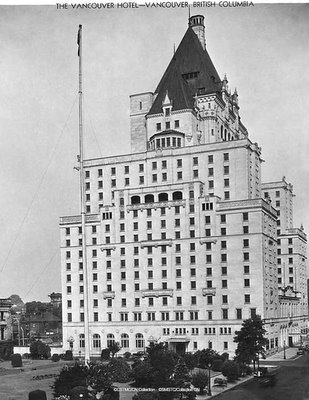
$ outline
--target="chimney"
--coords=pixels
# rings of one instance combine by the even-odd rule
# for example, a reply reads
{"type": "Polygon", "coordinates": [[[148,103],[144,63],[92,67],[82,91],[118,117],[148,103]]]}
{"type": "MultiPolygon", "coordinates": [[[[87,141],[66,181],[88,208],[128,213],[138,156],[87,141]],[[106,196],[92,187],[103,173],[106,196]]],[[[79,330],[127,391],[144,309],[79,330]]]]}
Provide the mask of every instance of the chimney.
{"type": "Polygon", "coordinates": [[[193,30],[197,36],[201,44],[203,49],[205,50],[206,48],[205,33],[204,16],[200,15],[196,15],[189,18],[189,25],[193,30]]]}

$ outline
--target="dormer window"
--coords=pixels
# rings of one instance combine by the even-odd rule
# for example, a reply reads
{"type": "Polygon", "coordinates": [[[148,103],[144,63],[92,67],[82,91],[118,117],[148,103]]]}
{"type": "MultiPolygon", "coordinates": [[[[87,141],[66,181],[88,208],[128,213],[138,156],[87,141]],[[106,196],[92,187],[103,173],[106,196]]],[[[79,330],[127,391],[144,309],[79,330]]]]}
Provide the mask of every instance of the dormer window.
{"type": "Polygon", "coordinates": [[[188,80],[193,79],[198,77],[199,73],[199,71],[193,71],[195,72],[191,72],[183,74],[182,77],[186,80],[188,80]]]}
{"type": "Polygon", "coordinates": [[[169,117],[171,114],[171,107],[164,107],[164,115],[165,117],[169,117]]]}

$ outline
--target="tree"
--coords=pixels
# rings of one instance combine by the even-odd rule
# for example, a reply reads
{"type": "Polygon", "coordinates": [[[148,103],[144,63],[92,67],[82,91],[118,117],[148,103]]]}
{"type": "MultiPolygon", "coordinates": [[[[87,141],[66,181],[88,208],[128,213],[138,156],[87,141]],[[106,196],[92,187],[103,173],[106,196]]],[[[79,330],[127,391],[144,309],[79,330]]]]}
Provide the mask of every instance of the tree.
{"type": "MultiPolygon", "coordinates": [[[[179,358],[176,365],[174,369],[173,378],[173,383],[175,387],[180,388],[186,388],[190,387],[190,383],[192,378],[190,377],[188,369],[183,359],[179,358]]],[[[180,399],[184,398],[183,397],[183,395],[181,391],[180,393],[180,399]]]]}
{"type": "Polygon", "coordinates": [[[195,353],[198,359],[198,366],[205,369],[209,367],[208,366],[210,363],[212,365],[214,360],[216,359],[220,359],[220,354],[217,352],[211,349],[207,348],[207,349],[200,350],[195,353]]]}
{"type": "Polygon", "coordinates": [[[208,386],[209,377],[208,372],[204,371],[200,371],[192,375],[192,384],[200,390],[200,395],[202,395],[206,386],[208,386]]]}
{"type": "Polygon", "coordinates": [[[233,361],[225,361],[222,367],[222,374],[228,378],[226,379],[230,382],[232,382],[239,378],[240,373],[238,363],[237,363],[233,361]]]}
{"type": "Polygon", "coordinates": [[[111,354],[112,354],[112,357],[114,357],[116,353],[120,351],[121,347],[120,348],[119,342],[111,342],[113,343],[109,344],[108,349],[109,349],[111,354]]]}
{"type": "Polygon", "coordinates": [[[183,355],[183,359],[189,371],[192,371],[196,366],[197,368],[198,362],[198,357],[197,359],[196,353],[186,353],[183,355]]]}
{"type": "Polygon", "coordinates": [[[258,361],[260,356],[265,357],[265,347],[267,343],[267,340],[264,336],[266,332],[263,326],[263,322],[260,317],[261,316],[257,315],[253,317],[244,321],[242,325],[241,330],[235,332],[234,342],[238,343],[237,348],[235,352],[236,355],[235,360],[240,363],[250,364],[253,360],[254,370],[256,361],[258,361]]]}
{"type": "MultiPolygon", "coordinates": [[[[164,387],[169,387],[173,386],[172,380],[172,376],[178,357],[175,353],[170,351],[164,343],[151,343],[149,347],[147,347],[145,360],[138,362],[134,365],[133,365],[135,381],[135,385],[141,387],[157,388],[164,387]]],[[[163,394],[159,396],[163,398],[163,394]]]]}
{"type": "Polygon", "coordinates": [[[32,358],[34,359],[43,358],[48,359],[50,356],[50,347],[42,342],[40,341],[35,341],[31,343],[30,348],[30,353],[32,358]]]}

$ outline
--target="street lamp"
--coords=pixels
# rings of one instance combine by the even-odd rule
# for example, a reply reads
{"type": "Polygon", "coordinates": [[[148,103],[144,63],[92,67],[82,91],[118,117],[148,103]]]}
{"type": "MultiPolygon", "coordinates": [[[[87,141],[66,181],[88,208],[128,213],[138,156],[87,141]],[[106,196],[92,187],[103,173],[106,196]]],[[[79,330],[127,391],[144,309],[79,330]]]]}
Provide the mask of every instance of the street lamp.
{"type": "Polygon", "coordinates": [[[208,395],[210,396],[212,395],[211,390],[211,363],[209,363],[208,366],[208,395]]]}
{"type": "Polygon", "coordinates": [[[286,342],[284,339],[283,344],[284,358],[285,360],[286,358],[286,342]]]}

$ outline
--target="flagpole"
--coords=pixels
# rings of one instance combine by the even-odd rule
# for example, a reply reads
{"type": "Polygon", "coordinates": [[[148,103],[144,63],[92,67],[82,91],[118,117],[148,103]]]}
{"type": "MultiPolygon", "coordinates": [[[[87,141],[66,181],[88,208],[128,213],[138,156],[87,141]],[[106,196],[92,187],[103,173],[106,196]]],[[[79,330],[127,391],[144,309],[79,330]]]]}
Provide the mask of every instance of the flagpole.
{"type": "Polygon", "coordinates": [[[87,253],[86,240],[86,220],[85,189],[85,185],[84,178],[85,180],[84,167],[84,151],[83,128],[83,102],[82,79],[82,25],[79,25],[78,36],[77,40],[78,46],[79,68],[79,146],[80,180],[81,213],[82,241],[82,251],[83,273],[83,283],[84,291],[83,295],[84,299],[84,324],[85,346],[85,363],[90,362],[90,346],[89,323],[89,310],[88,287],[87,253]]]}

